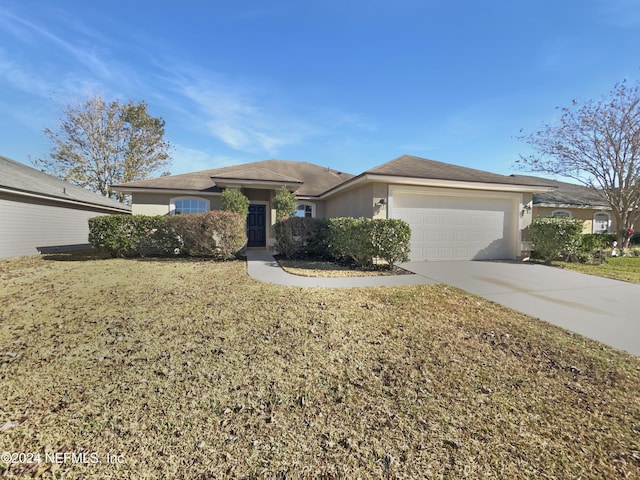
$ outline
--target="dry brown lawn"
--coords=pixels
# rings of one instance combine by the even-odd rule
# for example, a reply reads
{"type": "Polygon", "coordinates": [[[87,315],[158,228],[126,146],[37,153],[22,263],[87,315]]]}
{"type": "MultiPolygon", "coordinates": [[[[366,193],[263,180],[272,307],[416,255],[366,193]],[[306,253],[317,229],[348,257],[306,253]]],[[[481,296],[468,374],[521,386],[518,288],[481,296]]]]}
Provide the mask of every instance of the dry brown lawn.
{"type": "Polygon", "coordinates": [[[356,289],[309,289],[272,286],[249,279],[243,262],[214,263],[206,261],[78,258],[63,256],[0,260],[0,450],[16,455],[0,458],[0,475],[9,478],[357,478],[615,479],[640,477],[640,364],[639,359],[446,286],[356,289]]]}

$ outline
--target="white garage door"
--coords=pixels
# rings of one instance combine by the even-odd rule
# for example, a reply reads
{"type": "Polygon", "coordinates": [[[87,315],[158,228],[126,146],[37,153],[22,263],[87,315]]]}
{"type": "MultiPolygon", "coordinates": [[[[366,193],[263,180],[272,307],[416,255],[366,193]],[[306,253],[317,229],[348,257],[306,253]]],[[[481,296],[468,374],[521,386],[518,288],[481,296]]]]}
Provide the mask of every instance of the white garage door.
{"type": "Polygon", "coordinates": [[[515,259],[515,251],[517,227],[517,201],[512,197],[478,196],[436,196],[422,193],[397,191],[393,193],[390,217],[405,220],[411,227],[411,247],[410,260],[417,261],[483,260],[494,259],[515,259]]]}

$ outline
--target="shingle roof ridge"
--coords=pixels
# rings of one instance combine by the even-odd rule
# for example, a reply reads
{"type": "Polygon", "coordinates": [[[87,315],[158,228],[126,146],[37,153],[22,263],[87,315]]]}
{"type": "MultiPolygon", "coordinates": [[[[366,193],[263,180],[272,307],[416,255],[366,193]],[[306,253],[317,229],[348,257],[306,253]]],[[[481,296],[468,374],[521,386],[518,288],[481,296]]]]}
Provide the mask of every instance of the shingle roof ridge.
{"type": "Polygon", "coordinates": [[[265,168],[259,167],[253,167],[249,168],[241,168],[220,174],[216,175],[211,175],[212,178],[249,178],[240,176],[238,177],[229,177],[229,175],[241,174],[243,173],[246,175],[247,172],[256,171],[263,171],[273,175],[279,179],[284,179],[296,182],[297,183],[302,183],[302,180],[289,176],[288,175],[265,168]]]}

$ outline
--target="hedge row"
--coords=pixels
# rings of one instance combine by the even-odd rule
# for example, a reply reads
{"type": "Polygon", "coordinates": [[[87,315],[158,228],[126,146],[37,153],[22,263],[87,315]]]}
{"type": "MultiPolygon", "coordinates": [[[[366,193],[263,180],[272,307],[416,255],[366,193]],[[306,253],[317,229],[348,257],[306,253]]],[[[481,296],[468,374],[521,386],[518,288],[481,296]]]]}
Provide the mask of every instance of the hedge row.
{"type": "Polygon", "coordinates": [[[547,264],[556,259],[563,259],[569,261],[589,262],[597,260],[601,261],[611,250],[613,243],[616,239],[616,233],[582,234],[582,220],[559,217],[539,217],[534,219],[529,229],[529,235],[534,245],[533,257],[544,260],[547,264]]]}
{"type": "Polygon", "coordinates": [[[168,216],[126,215],[115,215],[95,217],[89,220],[89,242],[98,250],[106,252],[115,257],[158,256],[171,256],[180,255],[185,256],[208,257],[224,260],[233,258],[246,244],[245,219],[237,213],[222,211],[211,211],[206,213],[168,216]]]}
{"type": "Polygon", "coordinates": [[[397,263],[408,261],[410,233],[410,228],[406,222],[393,219],[377,219],[340,217],[327,219],[321,219],[292,217],[276,223],[276,232],[278,251],[283,255],[289,258],[304,256],[326,256],[342,262],[352,263],[361,267],[372,267],[378,258],[392,266],[397,263]]]}

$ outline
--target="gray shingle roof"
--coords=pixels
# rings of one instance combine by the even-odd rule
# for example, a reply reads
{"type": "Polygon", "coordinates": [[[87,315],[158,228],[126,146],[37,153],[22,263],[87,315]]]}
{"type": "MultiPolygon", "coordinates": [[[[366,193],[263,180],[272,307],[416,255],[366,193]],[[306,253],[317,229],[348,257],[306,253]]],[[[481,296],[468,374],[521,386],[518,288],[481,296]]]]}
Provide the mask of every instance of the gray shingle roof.
{"type": "Polygon", "coordinates": [[[19,194],[32,194],[47,197],[51,199],[93,205],[99,207],[104,207],[126,213],[131,212],[131,207],[100,195],[28,166],[0,155],[0,188],[12,191],[19,194]]]}
{"type": "Polygon", "coordinates": [[[540,206],[569,207],[580,208],[610,208],[604,197],[595,190],[582,185],[575,184],[532,176],[518,175],[512,175],[512,177],[523,180],[540,181],[545,181],[556,187],[554,190],[543,193],[537,193],[533,195],[533,204],[540,206]]]}
{"type": "Polygon", "coordinates": [[[507,176],[422,158],[409,155],[404,155],[369,170],[364,174],[382,175],[415,178],[485,183],[533,186],[551,186],[547,180],[538,178],[507,176]]]}
{"type": "Polygon", "coordinates": [[[191,173],[175,175],[127,183],[113,186],[118,191],[132,192],[141,189],[160,189],[210,192],[221,191],[216,185],[215,179],[243,179],[257,181],[298,184],[302,183],[296,194],[302,196],[317,196],[330,189],[353,177],[353,175],[305,162],[301,162],[281,160],[266,160],[258,162],[206,170],[191,173]]]}
{"type": "Polygon", "coordinates": [[[251,168],[247,169],[240,169],[227,172],[222,172],[212,176],[214,180],[218,179],[237,180],[244,180],[274,182],[294,184],[300,184],[304,183],[302,180],[277,172],[263,168],[251,168]]]}

